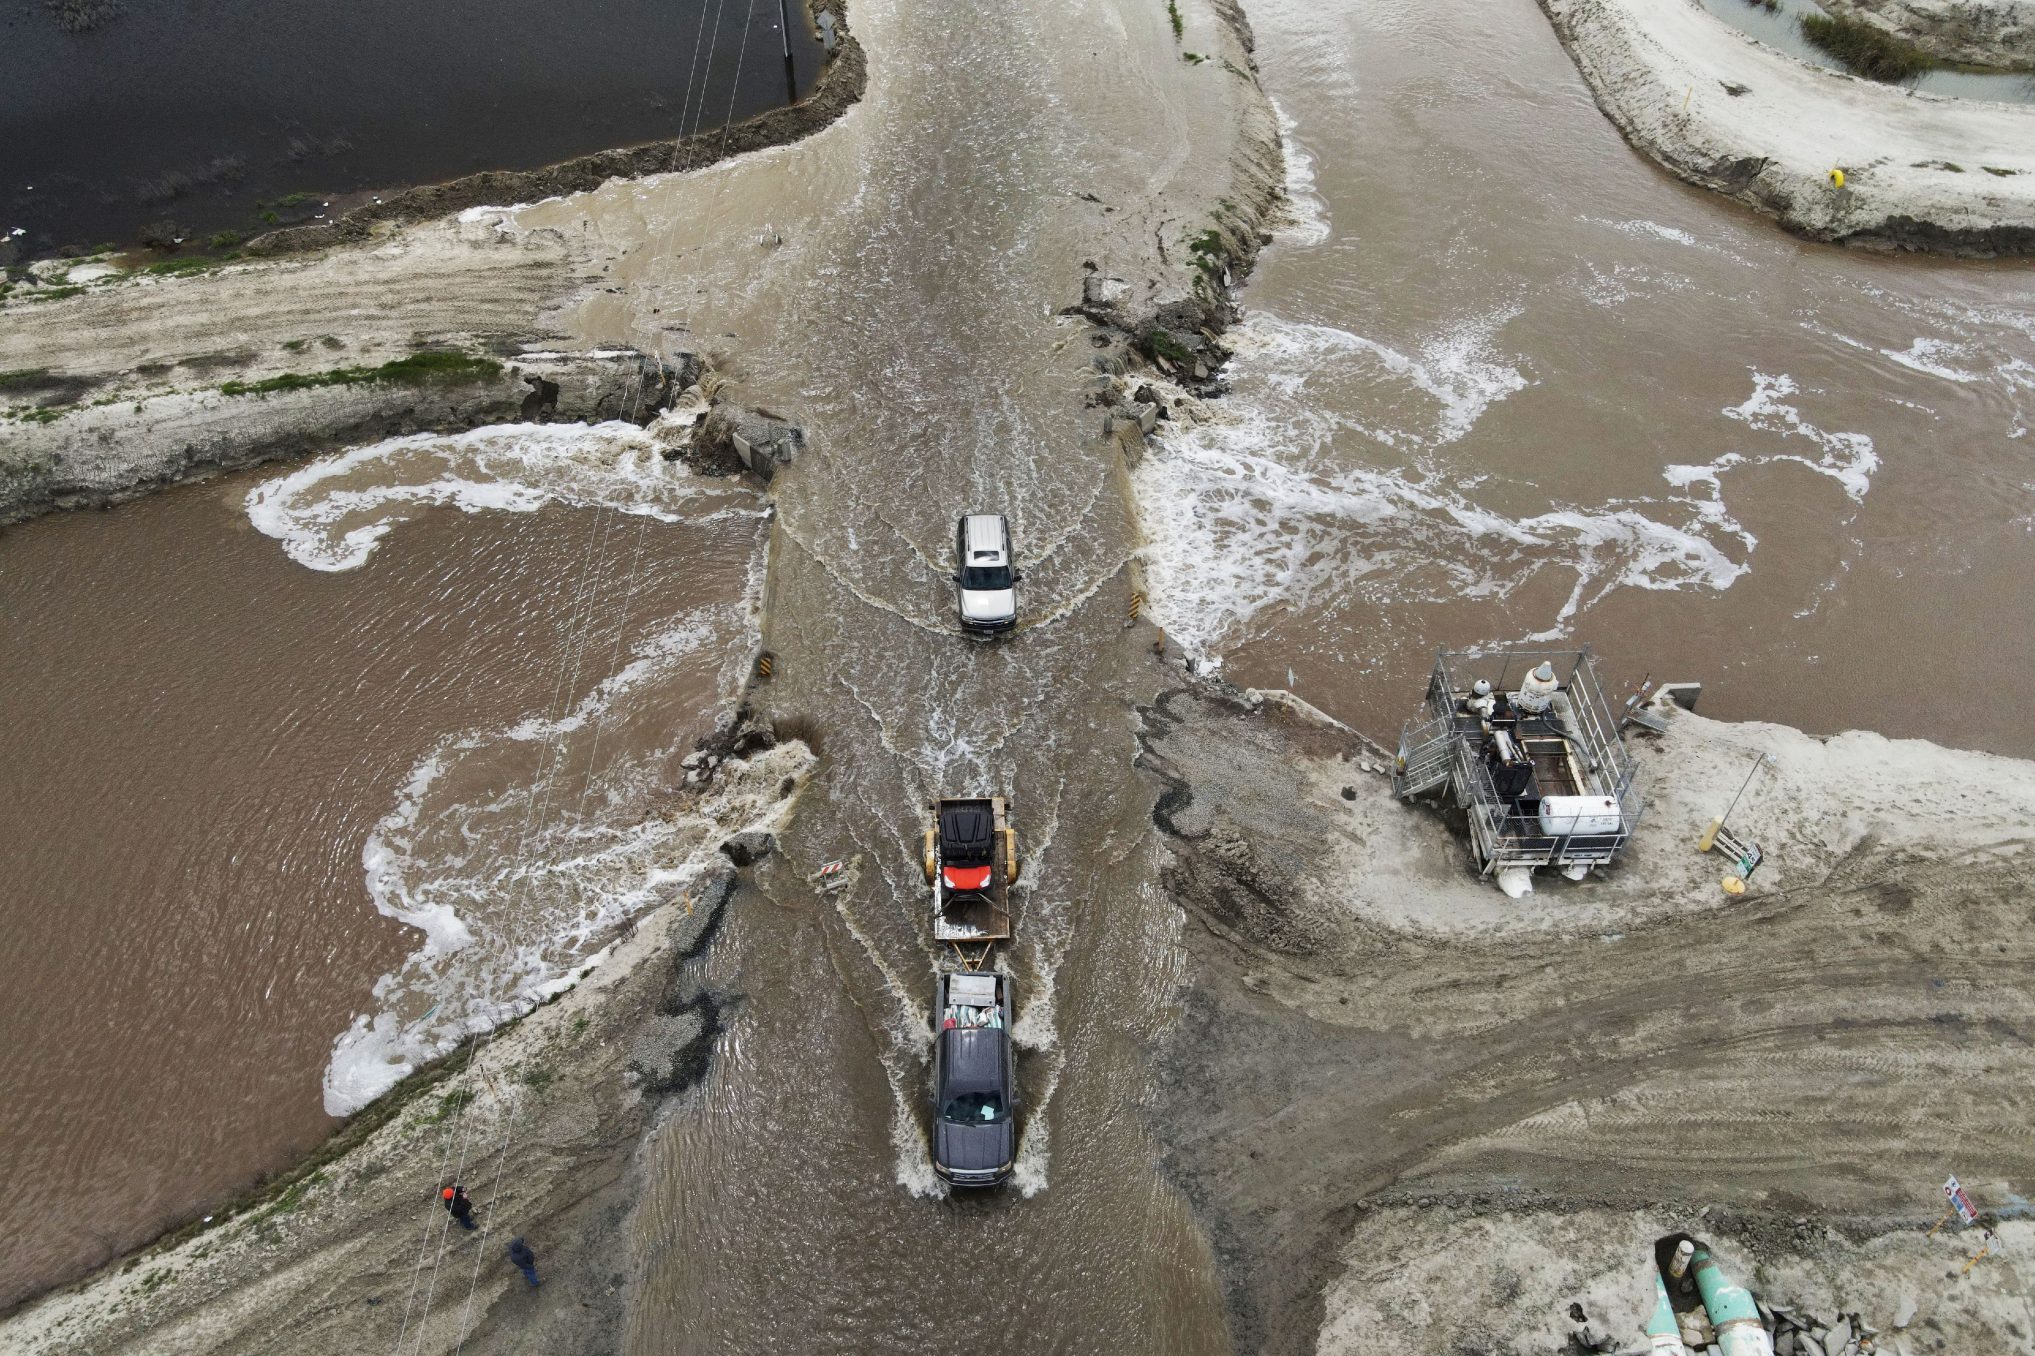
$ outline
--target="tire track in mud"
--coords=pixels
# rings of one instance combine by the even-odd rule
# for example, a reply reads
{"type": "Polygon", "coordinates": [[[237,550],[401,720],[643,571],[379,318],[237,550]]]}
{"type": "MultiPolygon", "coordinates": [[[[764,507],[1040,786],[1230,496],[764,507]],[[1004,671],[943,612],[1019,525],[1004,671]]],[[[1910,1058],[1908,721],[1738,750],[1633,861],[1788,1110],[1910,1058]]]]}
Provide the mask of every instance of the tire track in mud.
{"type": "Polygon", "coordinates": [[[301,357],[282,346],[336,334],[348,347],[330,366],[382,349],[407,354],[416,342],[464,336],[542,339],[562,336],[556,316],[593,269],[586,252],[552,231],[511,238],[451,221],[426,228],[385,247],[309,260],[273,261],[184,278],[136,279],[35,308],[35,323],[0,324],[0,369],[44,367],[130,386],[156,362],[188,363],[177,384],[203,383],[209,373],[246,379],[317,366],[317,346],[301,357]]]}
{"type": "Polygon", "coordinates": [[[1353,919],[1327,920],[1335,895],[1278,866],[1286,846],[1227,813],[1290,795],[1292,839],[1333,836],[1334,808],[1308,799],[1305,777],[1278,760],[1321,756],[1321,735],[1258,732],[1232,745],[1235,767],[1212,769],[1183,737],[1180,721],[1209,717],[1167,699],[1149,714],[1141,761],[1169,785],[1154,816],[1174,857],[1167,886],[1194,917],[1186,935],[1194,967],[1183,1024],[1162,1053],[1162,1095],[1151,1116],[1177,1174],[1216,1236],[1240,1350],[1313,1351],[1322,1296],[1361,1206],[1415,1190],[1524,1201],[1714,1204],[1743,1210],[1812,1201],[1825,1211],[1928,1212],[1947,1148],[1973,1171],[2010,1179],[2035,1169],[2035,1147],[2017,1127],[2016,1091],[2035,1078],[2035,942],[2029,941],[2035,853],[2017,841],[1931,859],[1863,842],[1821,879],[1728,910],[1635,923],[1620,937],[1413,938],[1353,919]]]}

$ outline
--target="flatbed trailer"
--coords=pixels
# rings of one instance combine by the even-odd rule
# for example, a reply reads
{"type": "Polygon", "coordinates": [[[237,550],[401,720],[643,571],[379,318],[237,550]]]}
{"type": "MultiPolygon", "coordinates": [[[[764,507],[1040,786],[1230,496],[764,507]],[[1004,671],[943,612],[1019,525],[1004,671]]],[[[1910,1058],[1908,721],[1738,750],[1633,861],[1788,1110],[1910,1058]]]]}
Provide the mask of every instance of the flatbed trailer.
{"type": "Polygon", "coordinates": [[[923,873],[930,888],[934,939],[951,945],[968,971],[980,969],[997,941],[1008,940],[1012,932],[1011,889],[1019,879],[1021,865],[1003,797],[943,798],[932,803],[922,845],[923,873]]]}

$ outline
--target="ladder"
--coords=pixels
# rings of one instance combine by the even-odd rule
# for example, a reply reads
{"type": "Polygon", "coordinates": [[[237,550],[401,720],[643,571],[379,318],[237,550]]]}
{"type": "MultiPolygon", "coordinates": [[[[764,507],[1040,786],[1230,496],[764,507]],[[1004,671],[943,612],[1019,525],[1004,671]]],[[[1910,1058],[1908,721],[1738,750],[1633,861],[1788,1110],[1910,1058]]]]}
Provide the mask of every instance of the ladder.
{"type": "Polygon", "coordinates": [[[1448,784],[1453,768],[1454,721],[1445,715],[1422,722],[1408,722],[1403,728],[1393,779],[1395,794],[1404,799],[1409,799],[1448,784]]]}

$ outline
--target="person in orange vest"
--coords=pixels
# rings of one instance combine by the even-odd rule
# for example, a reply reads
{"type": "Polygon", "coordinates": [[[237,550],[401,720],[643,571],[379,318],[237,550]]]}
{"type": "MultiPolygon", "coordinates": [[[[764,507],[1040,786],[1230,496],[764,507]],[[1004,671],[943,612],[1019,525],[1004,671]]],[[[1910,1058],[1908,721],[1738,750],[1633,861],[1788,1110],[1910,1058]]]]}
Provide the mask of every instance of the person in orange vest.
{"type": "Polygon", "coordinates": [[[476,1226],[472,1217],[472,1204],[462,1187],[456,1184],[442,1189],[441,1198],[445,1207],[454,1219],[468,1230],[474,1230],[476,1226]]]}

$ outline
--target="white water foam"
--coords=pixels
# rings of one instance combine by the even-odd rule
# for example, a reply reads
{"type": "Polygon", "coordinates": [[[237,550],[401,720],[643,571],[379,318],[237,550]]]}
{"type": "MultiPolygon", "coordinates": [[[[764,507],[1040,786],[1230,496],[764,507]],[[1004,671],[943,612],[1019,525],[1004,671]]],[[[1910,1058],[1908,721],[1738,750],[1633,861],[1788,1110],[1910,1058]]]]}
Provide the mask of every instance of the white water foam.
{"type": "Polygon", "coordinates": [[[1983,380],[1981,374],[1949,365],[1944,358],[1963,355],[1964,345],[1927,337],[1917,337],[1907,350],[1880,349],[1881,354],[1896,363],[1922,373],[1960,384],[1970,384],[1983,380]]]}
{"type": "Polygon", "coordinates": [[[511,728],[450,737],[414,770],[396,807],[373,831],[361,855],[377,909],[426,933],[424,945],[374,986],[376,1012],[359,1016],[337,1040],[324,1077],[324,1103],[329,1115],[350,1115],[419,1066],[576,982],[608,956],[616,929],[651,908],[678,899],[708,870],[726,836],[747,829],[776,829],[789,803],[776,797],[784,777],[803,777],[814,761],[797,743],[722,764],[710,789],[682,808],[659,807],[663,774],[680,751],[674,746],[615,760],[556,789],[526,776],[529,757],[588,728],[588,718],[635,687],[668,678],[668,661],[680,651],[669,633],[564,720],[526,720],[511,728]],[[439,784],[452,771],[489,791],[463,803],[440,795],[439,784]]]}
{"type": "Polygon", "coordinates": [[[1491,335],[1504,311],[1456,325],[1413,358],[1344,331],[1253,315],[1239,330],[1231,396],[1198,423],[1166,431],[1135,473],[1154,619],[1203,663],[1252,637],[1261,617],[1340,605],[1353,595],[1380,606],[1468,598],[1505,598],[1546,567],[1572,571],[1575,581],[1539,636],[1560,636],[1574,618],[1619,588],[1725,590],[1746,573],[1757,541],[1725,505],[1723,479],[1732,468],[1791,462],[1832,480],[1854,505],[1865,500],[1881,462],[1869,436],[1825,429],[1807,420],[1793,399],[1802,393],[1791,376],[1751,371],[1751,396],[1719,412],[1760,436],[1705,463],[1661,467],[1668,494],[1587,504],[1555,502],[1540,512],[1510,517],[1476,500],[1489,474],[1456,472],[1441,454],[1491,406],[1525,382],[1491,355],[1491,335]]]}
{"type": "MultiPolygon", "coordinates": [[[[811,758],[799,744],[724,765],[708,791],[674,809],[666,785],[682,731],[699,714],[674,693],[732,690],[755,643],[763,537],[757,534],[746,596],[678,616],[634,644],[623,665],[561,712],[537,711],[502,727],[447,735],[414,766],[361,850],[364,881],[378,910],[421,931],[422,945],[374,987],[375,1011],[358,1016],[337,1041],[324,1078],[325,1107],[337,1116],[363,1107],[415,1067],[575,982],[609,953],[609,939],[625,921],[678,896],[705,871],[728,833],[772,825],[785,808],[775,792],[785,776],[802,776],[811,758]]],[[[689,435],[692,410],[638,428],[630,424],[511,426],[395,439],[324,458],[258,486],[246,499],[250,519],[298,561],[321,571],[358,568],[393,527],[434,506],[528,512],[549,503],[608,507],[664,522],[764,516],[747,489],[703,479],[662,459],[662,450],[689,435]]],[[[607,627],[588,617],[592,654],[602,656],[607,627]]]]}
{"type": "Polygon", "coordinates": [[[1667,294],[1689,292],[1697,285],[1686,276],[1647,266],[1615,263],[1606,269],[1594,261],[1584,260],[1583,265],[1590,278],[1577,287],[1581,295],[1593,304],[1610,309],[1636,299],[1651,300],[1667,294]]]}
{"type": "Polygon", "coordinates": [[[1328,204],[1316,189],[1315,159],[1294,135],[1299,124],[1274,100],[1272,104],[1279,130],[1285,165],[1284,187],[1286,195],[1272,221],[1274,239],[1281,243],[1303,248],[1324,243],[1332,233],[1328,204]]]}
{"type": "Polygon", "coordinates": [[[1503,308],[1450,325],[1406,354],[1345,331],[1253,315],[1239,330],[1231,396],[1203,423],[1165,434],[1135,473],[1155,619],[1177,640],[1206,662],[1248,636],[1261,613],[1337,603],[1353,592],[1382,603],[1509,595],[1539,570],[1555,565],[1573,570],[1576,581],[1550,624],[1557,628],[1616,588],[1725,588],[1742,575],[1753,541],[1716,500],[1677,496],[1593,505],[1555,504],[1540,513],[1511,518],[1470,498],[1486,477],[1455,472],[1438,453],[1467,434],[1488,407],[1527,385],[1522,373],[1493,353],[1493,335],[1517,310],[1503,308]],[[1397,454],[1389,465],[1368,464],[1360,454],[1374,448],[1397,454]]]}
{"type": "Polygon", "coordinates": [[[290,558],[320,571],[343,571],[361,567],[388,532],[437,505],[472,513],[486,511],[532,512],[546,505],[603,506],[672,523],[687,509],[697,521],[705,504],[721,498],[754,513],[753,496],[741,487],[697,476],[679,462],[664,462],[661,451],[678,432],[655,422],[648,430],[619,420],[604,424],[492,425],[456,435],[420,434],[383,441],[317,460],[257,486],[248,494],[245,507],[255,528],[280,541],[290,558]]]}
{"type": "MultiPolygon", "coordinates": [[[[1819,450],[1814,457],[1789,453],[1753,454],[1730,453],[1702,470],[1714,485],[1716,471],[1735,464],[1797,463],[1836,481],[1854,502],[1863,502],[1881,463],[1871,438],[1863,433],[1826,431],[1808,423],[1786,398],[1800,393],[1796,381],[1785,374],[1766,374],[1750,368],[1754,384],[1753,394],[1742,404],[1725,408],[1723,413],[1759,431],[1807,440],[1819,450]]],[[[1669,468],[1677,473],[1691,468],[1669,468]]]]}
{"type": "Polygon", "coordinates": [[[1701,249],[1712,249],[1685,230],[1644,219],[1616,221],[1603,218],[1585,216],[1580,219],[1589,224],[1606,226],[1633,238],[1658,240],[1701,249]]]}

